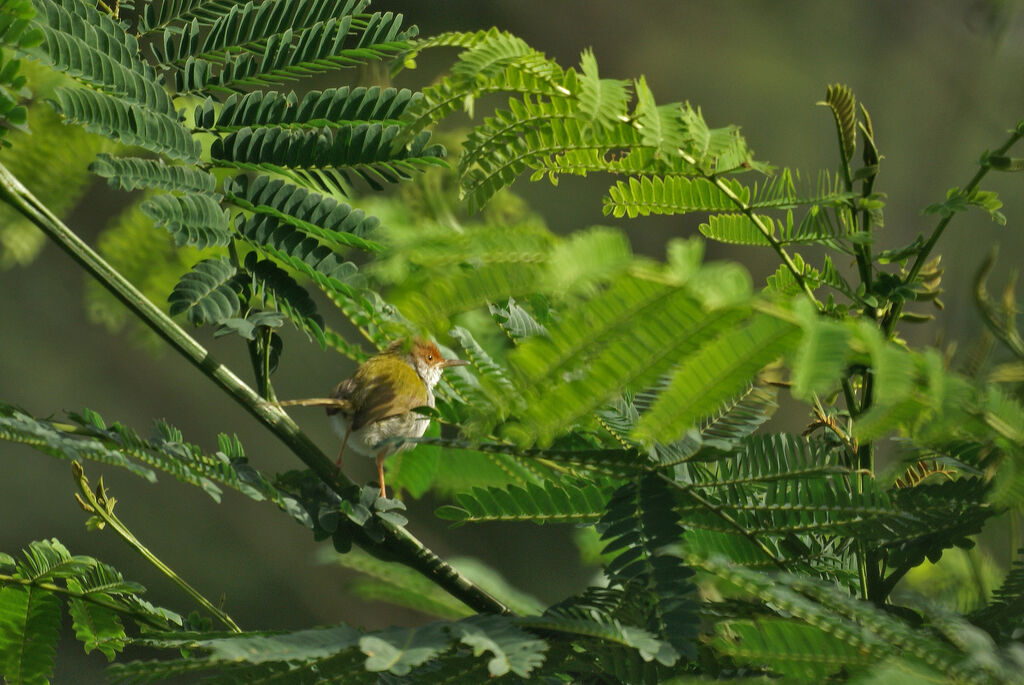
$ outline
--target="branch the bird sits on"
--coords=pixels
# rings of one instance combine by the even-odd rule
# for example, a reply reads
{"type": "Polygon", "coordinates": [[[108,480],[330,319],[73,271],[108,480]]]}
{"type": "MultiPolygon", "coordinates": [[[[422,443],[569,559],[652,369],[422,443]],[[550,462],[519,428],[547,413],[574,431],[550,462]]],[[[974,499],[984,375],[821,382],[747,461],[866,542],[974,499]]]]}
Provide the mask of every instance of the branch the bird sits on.
{"type": "Polygon", "coordinates": [[[376,457],[381,495],[386,497],[383,463],[388,456],[409,448],[411,444],[380,444],[391,438],[420,438],[426,432],[430,419],[414,410],[435,405],[434,388],[446,368],[469,364],[462,360],[444,358],[434,343],[419,338],[411,340],[399,340],[392,343],[382,352],[362,363],[351,376],[337,385],[329,398],[283,401],[279,405],[324,406],[334,429],[343,439],[336,464],[339,468],[347,446],[363,456],[376,457]]]}

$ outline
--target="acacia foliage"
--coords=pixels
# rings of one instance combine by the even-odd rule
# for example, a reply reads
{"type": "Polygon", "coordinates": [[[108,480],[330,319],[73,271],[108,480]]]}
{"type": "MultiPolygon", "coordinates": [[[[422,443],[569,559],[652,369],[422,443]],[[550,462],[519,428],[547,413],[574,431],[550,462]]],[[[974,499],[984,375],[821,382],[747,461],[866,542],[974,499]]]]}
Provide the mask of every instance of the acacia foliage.
{"type": "MultiPolygon", "coordinates": [[[[116,188],[146,190],[136,210],[175,247],[200,255],[164,294],[170,314],[237,338],[251,353],[256,385],[267,399],[283,345],[275,329],[291,322],[319,345],[362,360],[367,353],[329,324],[344,316],[375,349],[404,334],[438,335],[473,366],[449,371],[438,391],[437,414],[459,437],[428,436],[394,463],[390,484],[417,496],[433,488],[451,500],[437,514],[461,525],[497,520],[587,526],[600,537],[604,582],[546,608],[493,578],[481,581],[510,613],[475,614],[433,586],[373,558],[341,557],[372,578],[360,591],[438,614],[439,620],[419,627],[364,631],[344,625],[285,632],[222,633],[143,603],[140,588],[93,559],[72,556],[55,541],[27,544],[23,561],[0,555],[0,669],[13,682],[41,682],[51,673],[60,607],[65,603],[84,646],[118,660],[110,674],[128,682],[202,675],[221,681],[470,682],[486,679],[647,683],[763,676],[806,682],[867,679],[894,672],[922,680],[997,683],[1019,680],[1023,653],[1012,637],[1021,584],[1014,570],[990,610],[965,615],[929,606],[891,606],[899,579],[953,547],[965,547],[1004,508],[1019,505],[1024,412],[1010,371],[988,387],[951,370],[937,350],[900,345],[895,334],[941,293],[933,239],[875,251],[884,198],[874,188],[881,159],[870,118],[848,87],[829,86],[822,102],[837,124],[837,171],[778,170],[755,158],[736,126],[711,127],[691,104],[658,104],[645,80],[602,79],[592,52],[567,69],[510,34],[495,30],[420,38],[399,14],[370,11],[368,1],[139,2],[132,20],[76,0],[0,4],[1,43],[77,80],[54,91],[51,106],[64,118],[117,144],[90,165],[116,188]],[[603,207],[614,218],[700,212],[704,239],[772,249],[780,266],[761,289],[738,263],[705,263],[700,237],[673,238],[662,262],[635,256],[623,231],[602,226],[560,237],[514,200],[506,188],[523,174],[556,182],[561,175],[612,175],[603,207]],[[301,93],[278,88],[314,73],[442,48],[459,50],[447,75],[421,91],[349,86],[301,93]],[[506,97],[462,137],[460,157],[448,166],[430,131],[459,109],[480,110],[498,92],[506,97]],[[801,435],[771,429],[779,388],[807,405],[811,419],[801,435]],[[896,435],[897,463],[913,467],[888,478],[874,464],[874,443],[896,435]],[[446,165],[468,214],[450,203],[431,170],[446,165]],[[161,662],[123,660],[121,650],[134,645],[166,650],[161,662]],[[396,199],[374,200],[371,192],[397,183],[407,191],[396,199]],[[856,280],[835,267],[839,261],[856,263],[856,280]]],[[[237,440],[222,435],[217,453],[207,454],[162,422],[148,440],[87,410],[61,424],[0,404],[0,437],[76,463],[87,458],[152,480],[162,470],[219,498],[224,487],[273,504],[344,554],[359,544],[388,559],[389,533],[407,525],[400,502],[377,497],[376,486],[335,490],[309,470],[265,476],[249,465],[237,440]]],[[[934,238],[958,212],[975,207],[1004,222],[997,197],[977,187],[982,174],[927,211],[940,217],[934,238]]],[[[979,282],[978,298],[994,332],[1022,362],[1012,307],[995,308],[979,282]]],[[[984,172],[1020,167],[1006,152],[1024,133],[1020,123],[1004,146],[982,160],[984,172]]],[[[150,263],[154,255],[127,247],[120,258],[150,263]]],[[[15,127],[21,110],[0,109],[15,127]]]]}

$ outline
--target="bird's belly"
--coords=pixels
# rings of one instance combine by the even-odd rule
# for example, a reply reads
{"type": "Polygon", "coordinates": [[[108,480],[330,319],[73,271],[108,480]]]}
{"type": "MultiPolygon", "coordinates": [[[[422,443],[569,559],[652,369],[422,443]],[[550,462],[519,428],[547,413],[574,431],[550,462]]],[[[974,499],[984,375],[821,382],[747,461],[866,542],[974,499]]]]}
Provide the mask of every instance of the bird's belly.
{"type": "MultiPolygon", "coordinates": [[[[399,446],[390,445],[380,449],[373,449],[380,443],[392,437],[401,437],[418,438],[423,436],[429,424],[429,419],[415,412],[408,413],[383,419],[363,426],[349,435],[346,450],[350,449],[358,454],[368,457],[377,457],[383,448],[385,456],[411,448],[412,443],[399,446]]],[[[348,419],[340,414],[331,415],[330,422],[336,433],[344,439],[348,426],[348,419]]]]}

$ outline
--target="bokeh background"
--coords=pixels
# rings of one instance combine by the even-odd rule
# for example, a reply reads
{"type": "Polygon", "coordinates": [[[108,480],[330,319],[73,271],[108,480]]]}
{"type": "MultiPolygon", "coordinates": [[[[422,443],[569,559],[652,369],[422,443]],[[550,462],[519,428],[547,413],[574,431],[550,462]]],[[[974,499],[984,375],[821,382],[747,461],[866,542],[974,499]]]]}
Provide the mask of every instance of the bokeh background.
{"type": "MultiPolygon", "coordinates": [[[[604,0],[377,2],[374,9],[400,11],[425,34],[496,27],[512,31],[567,66],[577,64],[581,50],[592,47],[604,77],[631,78],[644,74],[660,104],[683,100],[701,108],[710,125],[738,124],[761,160],[810,172],[835,168],[834,126],[829,111],[816,105],[829,83],[846,83],[869,109],[883,158],[877,189],[889,196],[879,245],[895,248],[930,230],[935,220],[920,211],[969,179],[983,150],[998,145],[1024,112],[1024,23],[1017,3],[1008,0],[883,2],[667,1],[628,3],[604,0]]],[[[146,433],[156,416],[180,428],[188,440],[215,450],[217,432],[237,433],[256,467],[271,473],[299,466],[280,444],[180,358],[139,347],[128,332],[113,334],[88,319],[83,302],[85,275],[60,251],[48,244],[32,265],[0,271],[0,400],[22,406],[36,416],[59,416],[86,406],[146,433]]],[[[151,548],[208,597],[224,597],[227,610],[245,628],[284,629],[345,622],[369,628],[416,624],[427,619],[418,614],[356,599],[344,589],[348,573],[317,561],[318,542],[275,508],[227,492],[225,506],[167,476],[154,486],[112,469],[86,465],[93,482],[102,473],[118,504],[118,513],[151,548]]],[[[76,501],[68,463],[0,441],[0,551],[14,553],[35,539],[57,537],[73,551],[99,557],[146,586],[153,603],[188,610],[188,600],[110,533],[88,533],[76,501]]],[[[440,554],[478,557],[501,571],[511,583],[549,603],[578,590],[592,578],[595,570],[581,565],[567,528],[494,525],[451,529],[432,516],[437,500],[409,501],[410,530],[440,554]]],[[[1010,222],[1000,228],[979,211],[958,217],[939,246],[945,267],[946,307],[937,322],[909,332],[916,342],[971,341],[981,325],[970,301],[970,278],[992,245],[1001,244],[1001,260],[992,284],[995,291],[1021,259],[1024,194],[1020,176],[991,174],[984,187],[1000,192],[1010,222]]],[[[545,182],[515,186],[559,233],[598,224],[618,225],[627,231],[637,251],[660,257],[667,237],[695,234],[697,221],[675,217],[616,221],[600,213],[608,178],[563,178],[557,191],[545,182]]],[[[290,333],[276,383],[279,397],[317,397],[352,370],[348,361],[290,333]]],[[[66,221],[91,241],[126,199],[97,180],[66,221]]],[[[69,642],[61,648],[54,682],[101,682],[104,659],[69,642]]],[[[433,79],[453,53],[436,53],[398,77],[396,86],[419,87],[433,79]]],[[[236,339],[213,340],[199,333],[216,357],[244,375],[250,367],[236,339]]],[[[710,248],[709,255],[744,262],[759,281],[776,266],[759,252],[710,248]]],[[[318,412],[294,415],[329,454],[338,444],[318,412]]],[[[345,470],[358,482],[373,478],[372,464],[351,459],[345,470]]],[[[321,80],[319,88],[351,81],[348,73],[321,80]]]]}

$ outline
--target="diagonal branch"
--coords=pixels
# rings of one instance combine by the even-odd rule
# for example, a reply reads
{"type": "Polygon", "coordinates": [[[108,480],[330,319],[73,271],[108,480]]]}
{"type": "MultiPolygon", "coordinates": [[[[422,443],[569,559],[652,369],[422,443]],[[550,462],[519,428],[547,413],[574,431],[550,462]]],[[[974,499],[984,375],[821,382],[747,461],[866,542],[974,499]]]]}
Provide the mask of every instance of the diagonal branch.
{"type": "MultiPolygon", "coordinates": [[[[208,351],[146,297],[62,222],[5,167],[0,164],[0,199],[21,213],[46,234],[168,344],[266,427],[333,490],[340,495],[353,484],[309,438],[281,408],[264,400],[229,369],[215,360],[208,351]]],[[[476,611],[488,613],[511,613],[506,606],[471,582],[403,528],[381,520],[386,532],[383,541],[376,542],[366,538],[357,538],[356,542],[369,552],[409,566],[476,611]]]]}

